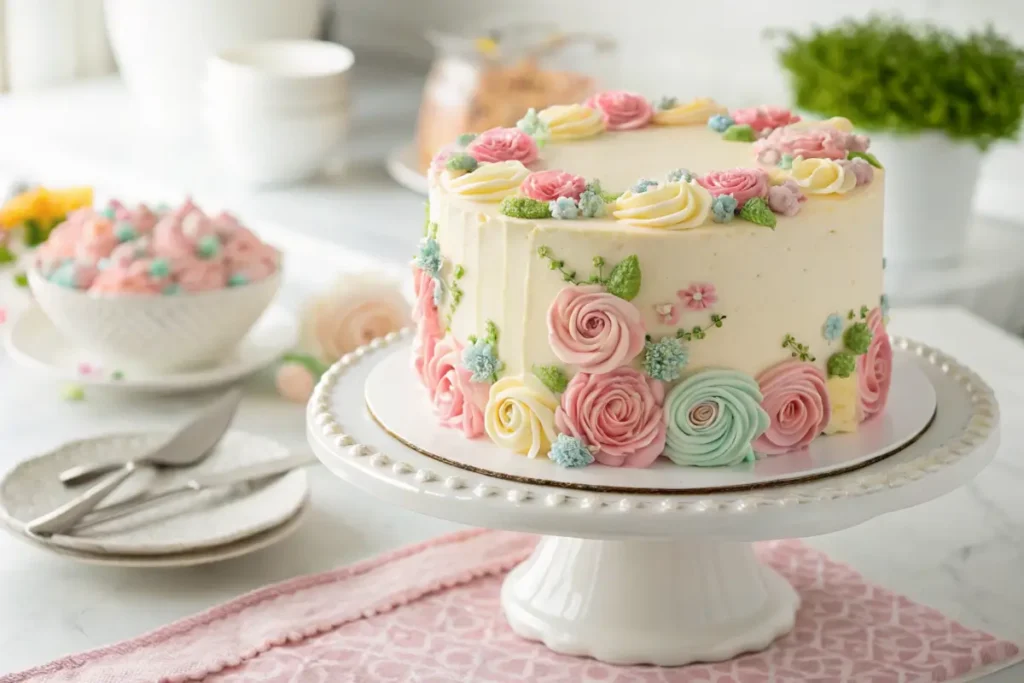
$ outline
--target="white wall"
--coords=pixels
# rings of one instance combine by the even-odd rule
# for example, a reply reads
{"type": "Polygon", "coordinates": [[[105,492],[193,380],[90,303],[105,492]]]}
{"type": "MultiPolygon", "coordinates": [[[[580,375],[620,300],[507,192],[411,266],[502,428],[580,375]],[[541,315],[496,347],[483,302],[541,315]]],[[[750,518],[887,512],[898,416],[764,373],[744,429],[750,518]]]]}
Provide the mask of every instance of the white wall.
{"type": "MultiPolygon", "coordinates": [[[[599,31],[614,34],[621,45],[616,60],[605,69],[607,87],[626,87],[648,94],[711,95],[734,107],[767,102],[789,103],[785,74],[777,67],[772,43],[763,35],[766,27],[787,27],[803,31],[815,23],[832,23],[846,16],[864,16],[872,12],[897,13],[911,19],[927,19],[958,31],[983,27],[989,22],[1024,46],[1024,0],[860,0],[856,3],[834,0],[566,0],[516,0],[512,2],[489,2],[485,0],[337,0],[336,38],[357,48],[405,52],[425,59],[430,54],[421,34],[427,27],[446,28],[495,25],[508,21],[552,21],[564,30],[599,31]]],[[[1005,144],[996,148],[986,161],[977,200],[979,209],[989,214],[1020,219],[1014,196],[1014,181],[1024,164],[1024,145],[1005,144]]]]}

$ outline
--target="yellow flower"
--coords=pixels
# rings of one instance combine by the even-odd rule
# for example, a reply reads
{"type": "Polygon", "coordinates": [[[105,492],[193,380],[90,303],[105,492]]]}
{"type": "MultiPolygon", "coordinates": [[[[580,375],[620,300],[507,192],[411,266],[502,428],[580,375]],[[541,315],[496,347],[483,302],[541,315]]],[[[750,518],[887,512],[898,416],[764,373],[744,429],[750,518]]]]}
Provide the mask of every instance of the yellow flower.
{"type": "Polygon", "coordinates": [[[471,200],[482,202],[497,202],[517,192],[524,179],[529,175],[529,171],[520,161],[511,160],[494,163],[484,163],[471,172],[458,175],[446,170],[442,182],[449,191],[471,200]]]}
{"type": "Polygon", "coordinates": [[[70,212],[87,206],[91,206],[93,202],[93,190],[88,187],[76,187],[63,190],[50,190],[41,187],[19,194],[0,207],[0,229],[10,229],[19,226],[30,220],[35,220],[43,224],[49,224],[62,219],[70,212]]]}
{"type": "Polygon", "coordinates": [[[533,375],[522,377],[511,376],[500,379],[490,387],[489,397],[484,411],[485,431],[494,442],[504,448],[531,458],[547,454],[557,434],[553,414],[559,403],[559,399],[533,375]]]}
{"type": "Polygon", "coordinates": [[[680,181],[649,188],[645,191],[638,193],[627,191],[616,201],[612,215],[616,218],[637,226],[670,229],[674,230],[698,227],[706,222],[713,200],[711,194],[698,183],[680,181]]]}
{"type": "Polygon", "coordinates": [[[789,126],[790,129],[807,130],[817,128],[833,128],[840,131],[848,133],[853,132],[853,124],[848,118],[835,116],[831,118],[819,121],[811,120],[802,120],[789,126]]]}
{"type": "Polygon", "coordinates": [[[806,194],[845,194],[856,187],[856,177],[852,172],[848,173],[839,163],[830,159],[815,158],[807,159],[798,158],[793,162],[790,175],[806,194]]]}
{"type": "Polygon", "coordinates": [[[591,137],[604,131],[604,121],[600,111],[579,104],[553,105],[539,112],[538,116],[548,127],[550,140],[554,141],[575,140],[591,137]]]}
{"type": "Polygon", "coordinates": [[[849,377],[831,377],[827,379],[826,386],[831,406],[831,418],[825,429],[825,434],[848,433],[857,431],[859,422],[858,415],[859,406],[857,373],[853,372],[849,377]]]}
{"type": "Polygon", "coordinates": [[[706,124],[711,115],[720,114],[726,114],[728,110],[711,98],[697,98],[689,102],[680,104],[671,108],[655,112],[653,122],[660,125],[687,125],[706,124]]]}

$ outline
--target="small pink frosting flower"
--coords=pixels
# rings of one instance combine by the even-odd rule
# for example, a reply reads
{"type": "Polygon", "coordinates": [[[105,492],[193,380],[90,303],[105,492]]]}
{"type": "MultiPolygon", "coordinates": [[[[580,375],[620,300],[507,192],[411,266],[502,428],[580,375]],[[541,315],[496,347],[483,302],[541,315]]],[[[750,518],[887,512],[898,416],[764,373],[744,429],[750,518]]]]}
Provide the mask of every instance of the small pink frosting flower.
{"type": "Polygon", "coordinates": [[[761,373],[757,378],[763,398],[760,406],[769,414],[770,422],[768,429],[753,441],[752,445],[755,452],[767,455],[777,455],[804,448],[825,429],[831,417],[831,407],[824,374],[821,370],[810,363],[797,360],[789,360],[778,364],[761,373]]]}
{"type": "Polygon", "coordinates": [[[465,438],[477,438],[485,434],[483,409],[488,400],[489,384],[471,382],[472,372],[462,365],[463,346],[449,334],[435,343],[431,356],[426,361],[423,376],[435,413],[443,426],[461,430],[465,438]]]}
{"type": "Polygon", "coordinates": [[[707,283],[692,283],[686,289],[677,291],[677,296],[680,298],[687,309],[696,311],[711,308],[718,300],[717,293],[714,285],[707,283]]]}
{"type": "Polygon", "coordinates": [[[729,194],[733,196],[740,208],[749,200],[754,197],[765,197],[768,191],[769,183],[767,173],[761,169],[740,168],[730,170],[715,171],[697,178],[697,182],[706,189],[714,196],[729,194]]]}
{"type": "Polygon", "coordinates": [[[769,208],[775,213],[787,216],[794,216],[799,212],[802,203],[808,200],[794,180],[788,179],[782,184],[768,188],[767,200],[769,208]]]}
{"type": "Polygon", "coordinates": [[[651,120],[653,116],[653,110],[647,99],[638,94],[624,91],[605,91],[592,96],[584,102],[585,106],[601,111],[608,130],[631,130],[646,126],[651,120]]]}
{"type": "Polygon", "coordinates": [[[767,106],[755,107],[733,110],[730,115],[737,125],[749,125],[756,133],[767,129],[776,129],[800,121],[800,117],[794,114],[788,109],[779,106],[767,106]]]}
{"type": "Polygon", "coordinates": [[[853,173],[858,187],[870,184],[872,182],[874,174],[874,167],[864,159],[858,158],[841,160],[838,162],[848,172],[853,173]]]}
{"type": "Polygon", "coordinates": [[[585,190],[587,182],[584,177],[560,170],[547,170],[529,174],[520,186],[520,190],[525,196],[539,201],[548,202],[555,200],[561,197],[569,197],[576,201],[585,190]]]}
{"type": "Polygon", "coordinates": [[[649,467],[664,449],[666,438],[666,424],[662,406],[665,394],[663,384],[646,377],[635,369],[622,367],[603,374],[578,373],[572,378],[562,397],[554,418],[558,429],[579,439],[592,450],[596,461],[608,466],[649,467]]]}
{"type": "Polygon", "coordinates": [[[116,246],[120,243],[114,232],[114,226],[112,222],[99,216],[87,220],[83,226],[76,245],[75,256],[79,261],[92,264],[96,264],[99,260],[108,257],[116,246]]]}
{"type": "Polygon", "coordinates": [[[136,261],[124,266],[113,264],[109,267],[99,272],[89,288],[90,292],[113,294],[143,294],[150,295],[160,293],[164,284],[162,280],[152,277],[150,273],[150,261],[136,261]]]}
{"type": "Polygon", "coordinates": [[[680,313],[677,306],[671,303],[660,303],[653,306],[656,315],[661,324],[666,325],[674,325],[678,323],[680,317],[680,313]]]}
{"type": "Polygon", "coordinates": [[[754,143],[754,152],[761,163],[776,163],[783,153],[793,157],[814,158],[826,158],[836,160],[845,159],[848,151],[852,149],[851,144],[859,146],[858,139],[867,140],[861,136],[854,136],[833,128],[822,127],[801,130],[785,129],[777,129],[766,137],[754,143]]]}
{"type": "Polygon", "coordinates": [[[563,362],[577,366],[581,371],[596,374],[606,373],[631,362],[643,349],[645,342],[645,328],[639,312],[633,304],[607,292],[599,285],[571,285],[561,290],[552,303],[548,312],[548,339],[554,354],[563,362]]]}
{"type": "Polygon", "coordinates": [[[890,389],[893,360],[893,353],[890,341],[885,328],[884,317],[880,308],[875,308],[869,313],[866,322],[872,333],[872,339],[866,353],[858,356],[856,361],[858,388],[862,419],[865,420],[879,413],[884,409],[890,389]]]}
{"type": "Polygon", "coordinates": [[[196,258],[181,258],[174,262],[173,267],[175,282],[186,292],[193,293],[221,289],[227,286],[228,272],[223,258],[202,259],[196,258]]]}
{"type": "Polygon", "coordinates": [[[495,163],[505,161],[516,160],[526,165],[535,161],[538,157],[538,148],[534,138],[518,128],[493,128],[478,135],[468,146],[466,151],[480,163],[495,163]]]}

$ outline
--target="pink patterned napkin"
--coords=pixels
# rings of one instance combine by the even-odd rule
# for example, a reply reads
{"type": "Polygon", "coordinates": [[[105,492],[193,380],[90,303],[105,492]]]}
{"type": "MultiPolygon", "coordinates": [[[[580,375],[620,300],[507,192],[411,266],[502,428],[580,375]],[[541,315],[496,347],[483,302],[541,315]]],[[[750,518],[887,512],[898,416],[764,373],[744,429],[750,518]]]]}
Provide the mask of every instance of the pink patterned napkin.
{"type": "Polygon", "coordinates": [[[609,683],[804,683],[808,682],[915,683],[950,681],[1004,664],[1019,653],[1015,645],[957,624],[936,611],[868,583],[856,572],[795,540],[760,544],[760,559],[784,574],[804,597],[794,631],[767,650],[721,663],[671,669],[611,666],[591,660],[558,655],[514,635],[500,615],[499,590],[504,573],[527,556],[537,539],[523,534],[476,530],[446,536],[350,567],[265,588],[135,640],[60,660],[36,669],[0,678],[0,683],[113,683],[205,681],[209,683],[332,683],[360,682],[473,683],[556,683],[586,681],[609,683]]]}

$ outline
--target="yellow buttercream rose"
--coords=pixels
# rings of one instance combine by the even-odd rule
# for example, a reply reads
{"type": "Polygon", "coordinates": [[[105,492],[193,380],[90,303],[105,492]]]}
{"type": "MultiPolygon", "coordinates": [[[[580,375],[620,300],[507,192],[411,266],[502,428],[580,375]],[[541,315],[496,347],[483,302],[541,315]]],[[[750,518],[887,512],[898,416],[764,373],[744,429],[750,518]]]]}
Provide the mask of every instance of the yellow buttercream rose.
{"type": "Polygon", "coordinates": [[[826,382],[826,388],[831,406],[831,415],[829,423],[824,430],[826,434],[849,433],[857,431],[859,422],[858,415],[859,407],[857,375],[855,371],[848,377],[829,377],[826,382]]]}
{"type": "Polygon", "coordinates": [[[557,434],[554,419],[554,413],[559,404],[559,399],[535,377],[528,375],[524,377],[511,376],[500,379],[491,386],[488,400],[484,412],[485,431],[494,442],[502,447],[531,458],[547,454],[557,434]]]}
{"type": "Polygon", "coordinates": [[[538,116],[542,122],[547,124],[549,139],[555,141],[576,140],[591,137],[604,131],[605,127],[604,120],[600,112],[595,109],[579,104],[553,105],[539,112],[538,116]]]}
{"type": "Polygon", "coordinates": [[[808,130],[818,128],[833,128],[842,132],[849,133],[853,132],[853,125],[851,121],[844,117],[835,116],[828,119],[818,121],[812,120],[803,120],[789,125],[789,129],[804,130],[808,130]]]}
{"type": "Polygon", "coordinates": [[[630,190],[621,195],[615,203],[612,215],[616,218],[637,226],[676,230],[698,227],[706,222],[714,199],[707,189],[695,182],[685,182],[681,181],[668,183],[654,187],[649,187],[645,192],[635,193],[630,190]]]}
{"type": "Polygon", "coordinates": [[[806,194],[844,194],[855,188],[857,183],[855,174],[847,171],[843,166],[831,159],[817,158],[806,159],[798,158],[793,162],[790,174],[793,179],[806,194]]]}
{"type": "Polygon", "coordinates": [[[656,112],[653,117],[653,123],[663,125],[687,125],[706,124],[710,117],[717,114],[726,114],[729,110],[710,98],[697,98],[689,102],[656,112]]]}
{"type": "Polygon", "coordinates": [[[501,162],[480,164],[473,172],[461,174],[445,171],[442,182],[450,192],[474,201],[483,202],[497,202],[517,192],[522,182],[529,175],[529,171],[520,161],[510,160],[501,162]]]}

